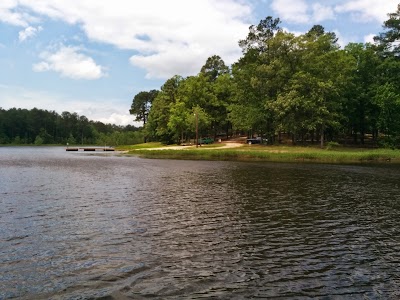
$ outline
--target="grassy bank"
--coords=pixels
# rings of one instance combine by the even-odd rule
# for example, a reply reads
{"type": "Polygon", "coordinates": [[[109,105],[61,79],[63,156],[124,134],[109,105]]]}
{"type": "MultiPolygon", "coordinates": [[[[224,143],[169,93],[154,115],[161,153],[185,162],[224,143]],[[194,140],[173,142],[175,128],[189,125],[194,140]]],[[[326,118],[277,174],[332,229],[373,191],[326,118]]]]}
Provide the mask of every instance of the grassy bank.
{"type": "MultiPolygon", "coordinates": [[[[118,150],[125,151],[137,150],[148,149],[168,148],[172,148],[176,147],[182,149],[192,148],[189,146],[179,146],[175,144],[173,145],[165,145],[159,142],[148,142],[150,143],[146,143],[131,145],[122,145],[117,147],[118,150]]],[[[219,148],[224,146],[225,144],[218,143],[214,143],[214,144],[203,145],[198,148],[202,149],[219,148]]]]}
{"type": "MultiPolygon", "coordinates": [[[[348,163],[400,163],[400,150],[378,149],[353,149],[341,148],[330,150],[308,147],[267,146],[252,146],[244,145],[238,148],[229,149],[209,148],[203,147],[180,150],[171,149],[153,150],[146,149],[145,146],[137,145],[135,148],[127,149],[129,154],[147,158],[177,159],[196,160],[218,160],[241,161],[289,162],[337,163],[341,164],[348,163]]],[[[150,149],[155,147],[146,147],[150,149]]],[[[163,147],[159,144],[158,147],[163,147]]]]}
{"type": "Polygon", "coordinates": [[[142,149],[157,148],[165,147],[165,145],[164,145],[159,142],[148,142],[150,143],[146,143],[131,145],[122,145],[117,147],[116,146],[117,150],[124,151],[138,150],[142,149]]]}

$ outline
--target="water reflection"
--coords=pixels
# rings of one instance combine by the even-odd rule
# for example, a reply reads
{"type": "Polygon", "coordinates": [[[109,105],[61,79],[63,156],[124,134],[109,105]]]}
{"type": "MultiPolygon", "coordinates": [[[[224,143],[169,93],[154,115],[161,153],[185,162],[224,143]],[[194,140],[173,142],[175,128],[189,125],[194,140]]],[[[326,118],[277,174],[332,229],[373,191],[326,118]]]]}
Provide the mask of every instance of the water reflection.
{"type": "Polygon", "coordinates": [[[67,299],[155,297],[160,299],[193,298],[216,298],[229,299],[281,297],[306,298],[398,298],[399,277],[397,271],[399,258],[399,202],[398,185],[400,173],[397,167],[332,166],[147,160],[106,155],[86,155],[63,152],[61,148],[16,148],[0,148],[0,298],[41,298],[67,299]]]}

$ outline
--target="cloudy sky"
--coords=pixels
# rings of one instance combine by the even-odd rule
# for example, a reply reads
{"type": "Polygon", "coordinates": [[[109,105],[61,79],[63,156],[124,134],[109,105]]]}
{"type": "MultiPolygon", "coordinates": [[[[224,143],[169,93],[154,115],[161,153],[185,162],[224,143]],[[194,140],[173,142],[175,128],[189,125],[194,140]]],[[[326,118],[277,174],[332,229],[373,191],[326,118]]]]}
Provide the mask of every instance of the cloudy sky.
{"type": "Polygon", "coordinates": [[[29,109],[35,107],[48,110],[76,112],[93,120],[123,125],[133,124],[133,117],[129,115],[129,109],[134,95],[141,91],[159,88],[167,79],[176,74],[184,76],[197,74],[209,56],[217,54],[229,65],[242,55],[237,41],[246,37],[249,26],[268,16],[279,17],[285,30],[297,33],[307,32],[314,24],[323,25],[327,31],[334,31],[339,38],[339,43],[343,46],[350,42],[371,42],[373,36],[379,33],[388,13],[396,11],[399,0],[167,0],[0,0],[0,107],[7,109],[14,107],[29,109]]]}

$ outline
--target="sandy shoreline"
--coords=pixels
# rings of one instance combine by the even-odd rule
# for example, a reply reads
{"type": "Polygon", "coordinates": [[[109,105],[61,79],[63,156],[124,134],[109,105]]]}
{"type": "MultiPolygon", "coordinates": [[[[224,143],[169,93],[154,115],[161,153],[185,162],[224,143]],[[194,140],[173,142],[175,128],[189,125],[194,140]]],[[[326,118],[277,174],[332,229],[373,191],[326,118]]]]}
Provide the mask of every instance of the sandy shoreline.
{"type": "MultiPolygon", "coordinates": [[[[221,143],[224,144],[224,145],[220,147],[214,147],[206,148],[203,146],[199,146],[197,149],[203,149],[212,150],[233,148],[237,148],[245,145],[243,143],[235,142],[227,142],[225,143],[221,143]]],[[[196,145],[184,146],[180,146],[182,145],[178,146],[169,146],[152,148],[141,149],[144,150],[181,150],[196,149],[196,147],[194,146],[196,145]]]]}

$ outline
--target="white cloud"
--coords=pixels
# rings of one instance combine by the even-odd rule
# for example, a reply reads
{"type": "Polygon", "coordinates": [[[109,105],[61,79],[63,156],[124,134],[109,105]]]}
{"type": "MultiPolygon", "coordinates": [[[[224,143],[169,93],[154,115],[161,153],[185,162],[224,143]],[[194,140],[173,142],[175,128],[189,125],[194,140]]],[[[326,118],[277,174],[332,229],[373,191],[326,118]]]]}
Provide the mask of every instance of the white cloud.
{"type": "Polygon", "coordinates": [[[30,26],[29,26],[23,30],[19,32],[19,41],[22,42],[31,37],[33,37],[39,32],[43,30],[44,29],[40,26],[37,27],[37,28],[30,26]]]}
{"type": "Polygon", "coordinates": [[[272,8],[277,15],[284,21],[294,23],[309,23],[310,19],[307,13],[308,7],[307,3],[303,0],[294,1],[290,0],[274,0],[271,5],[272,8]]]}
{"type": "Polygon", "coordinates": [[[345,4],[339,5],[335,7],[335,11],[339,13],[351,13],[353,16],[353,20],[357,22],[365,22],[376,21],[382,23],[388,18],[386,14],[394,12],[397,10],[398,0],[384,0],[379,1],[375,0],[354,0],[345,2],[345,4]]]}
{"type": "Polygon", "coordinates": [[[39,20],[38,18],[22,10],[22,9],[18,10],[14,9],[19,6],[17,5],[19,4],[17,0],[1,0],[0,3],[0,21],[6,23],[13,25],[18,26],[28,27],[30,23],[38,22],[39,20]]]}
{"type": "Polygon", "coordinates": [[[287,0],[272,0],[271,7],[274,11],[283,21],[300,24],[319,23],[326,20],[333,20],[337,18],[335,14],[348,13],[352,14],[353,21],[360,22],[369,22],[373,21],[383,23],[388,18],[386,14],[397,11],[398,0],[386,0],[382,1],[372,0],[365,0],[335,1],[340,2],[344,4],[338,4],[335,6],[324,5],[319,2],[302,0],[297,1],[287,0]]]}
{"type": "MultiPolygon", "coordinates": [[[[121,105],[119,100],[102,99],[104,101],[91,101],[85,100],[81,101],[73,100],[69,103],[74,107],[78,108],[74,110],[80,115],[84,115],[90,120],[99,121],[108,124],[123,125],[121,126],[132,125],[138,127],[144,125],[140,122],[134,122],[135,117],[129,114],[129,110],[130,106],[126,105],[121,105]]],[[[68,111],[68,109],[64,109],[64,111],[68,111]]]]}
{"type": "Polygon", "coordinates": [[[305,34],[305,32],[301,31],[299,31],[291,30],[285,27],[282,27],[282,30],[286,32],[291,33],[298,37],[299,36],[305,34]]]}
{"type": "Polygon", "coordinates": [[[335,19],[334,9],[333,11],[332,7],[326,6],[321,5],[320,3],[312,4],[313,16],[312,18],[314,22],[318,23],[325,20],[330,20],[335,19]]]}
{"type": "Polygon", "coordinates": [[[134,116],[129,114],[113,113],[108,117],[101,117],[97,119],[96,120],[106,124],[113,124],[125,126],[128,125],[133,125],[137,127],[143,126],[143,123],[134,121],[134,116]]]}
{"type": "Polygon", "coordinates": [[[177,74],[184,76],[194,74],[199,72],[201,67],[205,62],[204,57],[212,56],[212,53],[208,50],[196,45],[187,46],[183,45],[172,45],[162,52],[146,55],[135,55],[130,58],[130,63],[144,69],[148,70],[146,77],[149,78],[167,78],[177,74]],[[171,75],[171,66],[174,66],[173,69],[175,73],[171,75]]]}
{"type": "Polygon", "coordinates": [[[0,92],[2,96],[2,102],[1,107],[4,109],[8,109],[16,107],[23,109],[31,109],[35,107],[41,109],[53,110],[59,113],[63,111],[71,111],[68,109],[69,101],[59,96],[45,91],[31,90],[24,88],[26,87],[4,85],[0,84],[0,92]]]}
{"type": "Polygon", "coordinates": [[[74,47],[62,46],[55,52],[44,52],[39,56],[44,60],[33,65],[33,70],[37,72],[52,71],[59,72],[62,76],[74,79],[84,79],[91,80],[98,79],[105,76],[104,69],[102,66],[97,65],[92,58],[78,52],[80,48],[74,47]]]}
{"type": "Polygon", "coordinates": [[[374,37],[377,35],[375,34],[368,34],[370,35],[366,35],[364,38],[364,43],[368,43],[375,44],[374,37]]]}
{"type": "Polygon", "coordinates": [[[351,42],[355,40],[350,37],[347,37],[343,36],[339,30],[336,29],[332,31],[335,33],[335,34],[338,40],[337,42],[340,47],[343,48],[349,44],[351,42]]]}
{"type": "MultiPolygon", "coordinates": [[[[27,7],[37,15],[64,21],[79,26],[90,40],[113,45],[121,49],[127,49],[139,53],[129,61],[135,65],[145,69],[148,77],[169,77],[178,73],[183,69],[198,72],[209,56],[216,54],[221,56],[226,62],[233,61],[239,57],[241,52],[238,46],[238,41],[247,35],[249,25],[247,21],[251,15],[251,6],[240,0],[171,0],[167,1],[157,0],[138,1],[116,0],[111,1],[103,0],[82,0],[78,1],[60,0],[43,0],[39,1],[25,0],[20,0],[8,5],[8,13],[12,14],[12,7],[27,7]],[[180,54],[173,57],[173,50],[180,54]]],[[[26,21],[18,25],[25,26],[26,21]]],[[[39,69],[45,67],[38,65],[39,69]]]]}
{"type": "Polygon", "coordinates": [[[290,0],[273,0],[271,7],[278,16],[284,21],[297,24],[303,24],[318,23],[326,20],[330,20],[335,19],[335,14],[333,8],[330,6],[323,5],[319,3],[310,4],[305,0],[294,1],[290,0]]]}

